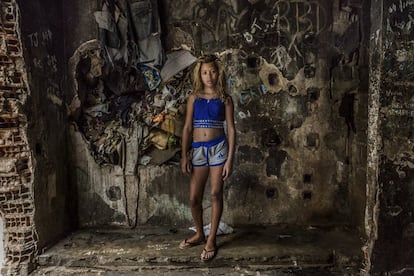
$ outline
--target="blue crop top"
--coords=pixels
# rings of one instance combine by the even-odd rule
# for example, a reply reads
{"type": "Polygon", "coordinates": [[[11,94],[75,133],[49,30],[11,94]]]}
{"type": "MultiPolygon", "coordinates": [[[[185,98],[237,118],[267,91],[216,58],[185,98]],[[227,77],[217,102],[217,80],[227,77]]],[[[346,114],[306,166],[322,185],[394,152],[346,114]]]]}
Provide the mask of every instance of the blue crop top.
{"type": "Polygon", "coordinates": [[[201,98],[197,97],[194,102],[193,123],[193,128],[223,128],[223,124],[225,119],[225,106],[221,99],[218,98],[210,99],[201,98]]]}

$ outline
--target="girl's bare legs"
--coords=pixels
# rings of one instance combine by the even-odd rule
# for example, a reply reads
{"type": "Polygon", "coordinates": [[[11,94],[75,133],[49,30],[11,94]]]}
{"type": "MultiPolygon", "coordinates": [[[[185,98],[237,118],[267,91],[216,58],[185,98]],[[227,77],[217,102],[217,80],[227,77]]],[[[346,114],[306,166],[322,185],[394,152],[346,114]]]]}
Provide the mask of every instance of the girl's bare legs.
{"type": "Polygon", "coordinates": [[[187,240],[188,242],[192,243],[204,240],[205,239],[203,225],[203,212],[202,203],[204,190],[208,177],[209,171],[209,167],[204,166],[202,167],[193,167],[193,171],[191,175],[190,186],[190,205],[195,226],[197,231],[195,235],[187,240]]]}
{"type": "Polygon", "coordinates": [[[205,248],[206,251],[202,251],[202,258],[206,258],[209,259],[215,254],[214,250],[216,249],[216,235],[221,217],[223,209],[223,181],[222,177],[223,165],[219,166],[214,166],[210,167],[210,174],[211,196],[211,202],[212,206],[211,215],[211,225],[210,234],[207,241],[205,248]]]}

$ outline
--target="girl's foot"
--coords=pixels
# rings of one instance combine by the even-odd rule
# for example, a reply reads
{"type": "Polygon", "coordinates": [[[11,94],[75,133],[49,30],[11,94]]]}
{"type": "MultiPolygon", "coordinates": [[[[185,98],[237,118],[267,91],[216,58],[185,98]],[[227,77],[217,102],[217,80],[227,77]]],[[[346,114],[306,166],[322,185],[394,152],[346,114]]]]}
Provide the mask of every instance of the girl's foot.
{"type": "Polygon", "coordinates": [[[207,249],[207,247],[204,248],[200,256],[201,260],[204,261],[209,261],[213,259],[216,255],[217,251],[217,247],[216,246],[211,249],[207,249]]]}
{"type": "Polygon", "coordinates": [[[180,250],[181,249],[184,249],[196,246],[201,244],[205,242],[205,238],[204,236],[200,237],[196,236],[194,236],[188,239],[183,240],[179,245],[180,250]]]}

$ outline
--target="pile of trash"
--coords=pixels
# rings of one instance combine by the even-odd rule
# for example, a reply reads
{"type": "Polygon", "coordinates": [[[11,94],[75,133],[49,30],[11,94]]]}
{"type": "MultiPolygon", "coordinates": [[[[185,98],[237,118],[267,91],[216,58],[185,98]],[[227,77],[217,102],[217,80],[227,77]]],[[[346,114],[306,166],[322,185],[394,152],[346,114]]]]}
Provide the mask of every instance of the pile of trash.
{"type": "MultiPolygon", "coordinates": [[[[177,57],[187,59],[185,68],[174,67],[179,72],[171,71],[164,72],[164,68],[168,68],[168,61],[161,70],[147,65],[141,65],[138,70],[130,69],[126,71],[125,67],[116,66],[108,74],[92,72],[94,67],[90,66],[97,57],[86,57],[78,63],[77,73],[78,91],[77,97],[79,109],[74,117],[79,129],[88,142],[92,153],[96,161],[101,164],[106,163],[119,164],[120,160],[119,153],[124,137],[131,133],[131,127],[139,127],[140,131],[138,139],[140,143],[140,152],[144,152],[154,147],[159,150],[170,150],[162,155],[170,155],[179,151],[180,146],[179,142],[184,122],[185,108],[185,102],[192,88],[190,66],[196,60],[191,53],[185,50],[181,50],[173,53],[172,57],[177,57]],[[165,81],[160,77],[163,75],[169,77],[165,81]]],[[[144,155],[141,159],[141,164],[146,165],[150,160],[149,156],[144,155]]]]}
{"type": "Polygon", "coordinates": [[[86,42],[79,47],[71,59],[75,85],[75,95],[70,107],[71,118],[87,142],[96,163],[120,165],[122,157],[122,149],[125,145],[125,138],[130,136],[134,128],[138,129],[139,159],[141,166],[151,163],[160,164],[172,159],[179,161],[180,141],[185,112],[185,102],[192,88],[191,77],[192,66],[196,60],[190,49],[177,49],[165,55],[160,38],[161,31],[156,1],[151,0],[143,1],[104,1],[101,11],[97,11],[94,15],[100,31],[99,39],[86,42]]]}

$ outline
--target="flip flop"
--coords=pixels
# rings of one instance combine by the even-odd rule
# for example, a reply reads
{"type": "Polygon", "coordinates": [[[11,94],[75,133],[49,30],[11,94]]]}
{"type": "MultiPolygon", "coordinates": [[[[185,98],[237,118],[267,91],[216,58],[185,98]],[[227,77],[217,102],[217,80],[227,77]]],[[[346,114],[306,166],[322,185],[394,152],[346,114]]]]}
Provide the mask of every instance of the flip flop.
{"type": "Polygon", "coordinates": [[[217,252],[217,247],[215,247],[215,248],[211,250],[206,250],[208,249],[204,248],[200,257],[202,261],[209,261],[211,260],[216,256],[217,252]],[[206,255],[210,255],[209,257],[205,257],[206,255]],[[212,253],[211,255],[209,254],[212,253]]]}
{"type": "Polygon", "coordinates": [[[183,240],[179,245],[179,248],[182,249],[184,249],[200,245],[200,244],[204,243],[204,240],[199,241],[195,242],[190,242],[186,240],[188,239],[183,240]]]}

